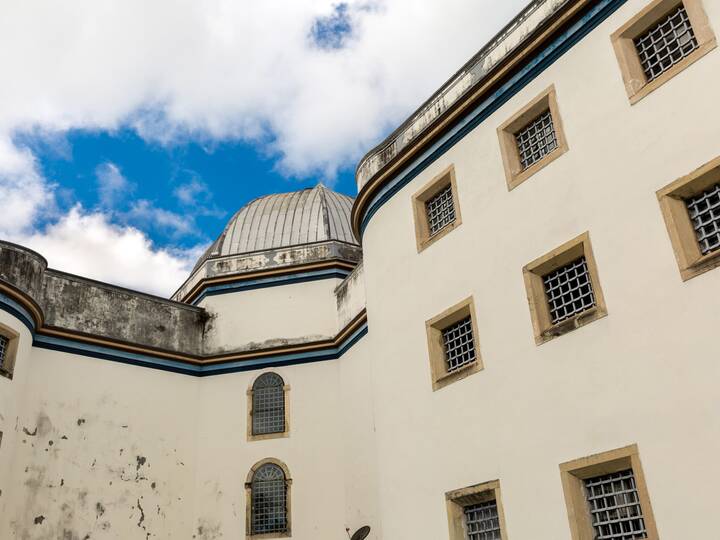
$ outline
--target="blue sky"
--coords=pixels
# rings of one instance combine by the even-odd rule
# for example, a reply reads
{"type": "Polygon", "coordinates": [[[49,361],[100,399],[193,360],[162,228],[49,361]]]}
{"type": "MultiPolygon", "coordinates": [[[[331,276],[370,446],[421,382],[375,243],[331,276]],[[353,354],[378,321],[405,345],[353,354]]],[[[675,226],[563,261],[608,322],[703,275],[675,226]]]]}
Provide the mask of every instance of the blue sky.
{"type": "Polygon", "coordinates": [[[0,62],[3,77],[0,98],[0,238],[27,246],[43,254],[54,268],[167,297],[185,280],[199,254],[221,231],[232,214],[251,199],[269,193],[296,190],[322,182],[344,193],[355,195],[353,172],[358,160],[411,113],[524,6],[527,0],[446,0],[437,3],[408,0],[278,0],[255,2],[247,0],[95,0],[90,2],[0,2],[0,62]]]}
{"type": "MultiPolygon", "coordinates": [[[[60,139],[47,140],[30,134],[18,134],[15,140],[17,145],[27,145],[36,157],[41,174],[58,184],[57,210],[63,214],[79,203],[87,210],[113,211],[115,221],[141,228],[157,246],[171,245],[183,248],[190,248],[200,243],[209,243],[219,235],[232,214],[252,199],[270,193],[290,191],[315,186],[320,180],[337,191],[354,196],[356,191],[352,167],[340,168],[333,177],[288,177],[277,170],[277,159],[267,154],[256,145],[242,141],[183,141],[169,146],[142,139],[134,130],[109,131],[70,130],[60,139]],[[159,220],[146,212],[137,212],[139,202],[144,204],[140,208],[152,208],[176,215],[178,219],[159,220]],[[107,178],[113,170],[125,180],[112,195],[108,193],[107,178]]],[[[40,227],[53,220],[53,216],[44,216],[36,225],[40,227]]]]}

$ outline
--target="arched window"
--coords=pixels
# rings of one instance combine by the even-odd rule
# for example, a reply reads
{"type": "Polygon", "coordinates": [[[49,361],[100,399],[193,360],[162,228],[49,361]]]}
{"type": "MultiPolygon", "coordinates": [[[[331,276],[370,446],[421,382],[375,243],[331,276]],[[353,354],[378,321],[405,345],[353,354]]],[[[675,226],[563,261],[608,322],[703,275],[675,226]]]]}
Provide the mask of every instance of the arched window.
{"type": "Polygon", "coordinates": [[[266,462],[254,468],[249,484],[250,494],[250,534],[255,535],[277,533],[287,533],[289,529],[289,498],[288,489],[289,481],[283,468],[279,464],[272,462],[266,462]]]}
{"type": "Polygon", "coordinates": [[[287,428],[286,421],[285,387],[283,379],[277,373],[267,372],[257,378],[252,388],[251,410],[252,436],[260,436],[272,434],[284,434],[287,428]]]}

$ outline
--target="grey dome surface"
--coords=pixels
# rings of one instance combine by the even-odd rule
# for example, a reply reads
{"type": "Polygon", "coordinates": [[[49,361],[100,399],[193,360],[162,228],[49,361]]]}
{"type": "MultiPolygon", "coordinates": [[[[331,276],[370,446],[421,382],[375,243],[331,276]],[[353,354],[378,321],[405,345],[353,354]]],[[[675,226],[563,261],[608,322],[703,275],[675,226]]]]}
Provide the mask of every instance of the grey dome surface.
{"type": "Polygon", "coordinates": [[[357,245],[350,223],[350,215],[354,198],[337,193],[321,185],[289,193],[275,194],[261,197],[252,201],[238,211],[229,222],[222,234],[210,247],[198,262],[198,266],[208,259],[212,258],[333,240],[349,243],[357,245]]]}

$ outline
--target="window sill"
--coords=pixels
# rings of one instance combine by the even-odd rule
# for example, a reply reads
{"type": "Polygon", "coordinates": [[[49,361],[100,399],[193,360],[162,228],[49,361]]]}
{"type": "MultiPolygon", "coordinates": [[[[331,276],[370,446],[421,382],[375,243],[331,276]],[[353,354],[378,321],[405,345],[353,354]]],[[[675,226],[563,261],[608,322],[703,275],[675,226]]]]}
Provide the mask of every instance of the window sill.
{"type": "Polygon", "coordinates": [[[246,535],[246,540],[265,540],[281,538],[290,538],[291,534],[290,530],[282,532],[265,533],[259,534],[250,534],[246,535]]]}
{"type": "Polygon", "coordinates": [[[287,431],[276,433],[261,434],[257,435],[249,434],[247,440],[251,442],[254,441],[258,441],[275,439],[288,438],[289,436],[289,431],[285,430],[287,431]]]}
{"type": "Polygon", "coordinates": [[[720,266],[720,249],[702,256],[697,259],[685,268],[681,269],[681,276],[683,281],[686,281],[716,268],[720,266]]]}
{"type": "Polygon", "coordinates": [[[568,151],[567,144],[563,143],[541,159],[526,169],[513,174],[507,181],[508,191],[511,191],[534,175],[568,151]]]}
{"type": "Polygon", "coordinates": [[[448,385],[458,381],[482,370],[483,366],[480,360],[476,358],[474,362],[466,365],[452,372],[444,374],[433,382],[433,392],[443,388],[448,385]]]}
{"type": "Polygon", "coordinates": [[[461,222],[457,218],[454,222],[445,226],[444,228],[439,231],[434,235],[419,242],[417,246],[418,253],[420,253],[439,240],[460,226],[461,222]]]}
{"type": "Polygon", "coordinates": [[[586,325],[597,320],[607,316],[607,311],[595,306],[572,317],[556,324],[543,331],[540,335],[536,337],[536,345],[540,345],[586,325]]]}

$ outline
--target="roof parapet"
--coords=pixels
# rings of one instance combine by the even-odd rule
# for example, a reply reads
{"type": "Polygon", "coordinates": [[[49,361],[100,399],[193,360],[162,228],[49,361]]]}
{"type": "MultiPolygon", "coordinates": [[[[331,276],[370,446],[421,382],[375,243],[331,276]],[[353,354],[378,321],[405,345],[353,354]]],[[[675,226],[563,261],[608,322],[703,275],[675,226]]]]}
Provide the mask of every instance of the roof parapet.
{"type": "Polygon", "coordinates": [[[372,178],[423,133],[454,104],[458,101],[480,82],[500,63],[525,42],[526,38],[573,0],[534,0],[452,77],[427,101],[398,128],[381,143],[369,152],[359,163],[356,170],[356,181],[358,190],[362,189],[372,178]]]}

